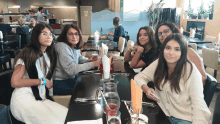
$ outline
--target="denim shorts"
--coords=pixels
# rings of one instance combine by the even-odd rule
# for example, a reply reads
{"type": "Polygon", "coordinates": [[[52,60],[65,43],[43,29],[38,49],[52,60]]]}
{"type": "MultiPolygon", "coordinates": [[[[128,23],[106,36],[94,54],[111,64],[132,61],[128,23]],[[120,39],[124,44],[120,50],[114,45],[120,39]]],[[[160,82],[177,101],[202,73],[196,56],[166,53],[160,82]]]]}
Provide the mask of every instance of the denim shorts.
{"type": "Polygon", "coordinates": [[[192,124],[192,122],[185,120],[179,119],[172,116],[170,117],[168,117],[168,118],[172,124],[192,124]]]}
{"type": "Polygon", "coordinates": [[[72,95],[74,89],[76,84],[77,78],[77,76],[75,76],[75,78],[68,79],[64,80],[53,80],[53,95],[72,95]]]}

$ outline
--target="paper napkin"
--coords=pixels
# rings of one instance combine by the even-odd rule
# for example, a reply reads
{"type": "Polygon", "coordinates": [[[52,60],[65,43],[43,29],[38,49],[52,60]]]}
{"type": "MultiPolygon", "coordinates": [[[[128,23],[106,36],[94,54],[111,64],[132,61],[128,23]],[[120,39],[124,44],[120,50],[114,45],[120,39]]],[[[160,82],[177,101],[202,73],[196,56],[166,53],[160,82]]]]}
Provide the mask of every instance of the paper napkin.
{"type": "Polygon", "coordinates": [[[67,122],[67,124],[103,124],[102,118],[95,120],[85,120],[77,121],[67,122]]]}
{"type": "Polygon", "coordinates": [[[141,111],[142,103],[141,105],[142,101],[142,89],[137,86],[133,79],[131,79],[131,95],[132,109],[133,110],[139,113],[141,112],[141,111]]]}

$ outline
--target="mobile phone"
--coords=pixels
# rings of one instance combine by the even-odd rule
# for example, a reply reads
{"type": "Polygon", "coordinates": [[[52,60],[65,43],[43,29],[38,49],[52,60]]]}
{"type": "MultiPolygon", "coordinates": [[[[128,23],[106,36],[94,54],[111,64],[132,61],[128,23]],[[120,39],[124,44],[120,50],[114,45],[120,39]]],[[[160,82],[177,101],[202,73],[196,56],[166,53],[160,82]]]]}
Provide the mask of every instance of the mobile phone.
{"type": "Polygon", "coordinates": [[[159,99],[155,94],[151,93],[149,94],[153,95],[156,99],[160,100],[159,99]]]}

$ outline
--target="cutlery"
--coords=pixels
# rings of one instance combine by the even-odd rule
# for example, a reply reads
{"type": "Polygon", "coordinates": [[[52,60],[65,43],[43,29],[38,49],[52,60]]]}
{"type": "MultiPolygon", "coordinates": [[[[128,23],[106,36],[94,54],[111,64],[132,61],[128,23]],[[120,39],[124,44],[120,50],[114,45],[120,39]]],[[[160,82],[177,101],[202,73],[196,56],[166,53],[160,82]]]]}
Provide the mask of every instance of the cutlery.
{"type": "MultiPolygon", "coordinates": [[[[142,102],[142,106],[143,105],[146,105],[151,107],[155,107],[157,106],[153,103],[149,102],[142,102]]],[[[131,105],[131,101],[126,100],[122,100],[120,101],[124,101],[130,105],[131,105]]],[[[141,103],[137,103],[137,104],[141,104],[141,103]]]]}

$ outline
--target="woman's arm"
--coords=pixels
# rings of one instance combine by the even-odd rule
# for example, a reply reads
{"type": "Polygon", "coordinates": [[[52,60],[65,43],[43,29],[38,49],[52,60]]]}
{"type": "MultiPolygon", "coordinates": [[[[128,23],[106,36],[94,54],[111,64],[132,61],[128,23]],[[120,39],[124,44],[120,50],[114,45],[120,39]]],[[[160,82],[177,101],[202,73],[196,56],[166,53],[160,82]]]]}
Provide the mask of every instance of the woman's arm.
{"type": "Polygon", "coordinates": [[[142,59],[141,61],[141,56],[144,51],[144,48],[140,46],[136,46],[137,51],[132,59],[130,64],[130,68],[140,68],[146,66],[146,64],[142,59]]]}
{"type": "Polygon", "coordinates": [[[196,68],[197,67],[193,66],[193,70],[189,79],[190,83],[188,87],[189,96],[191,101],[192,109],[192,117],[193,123],[191,124],[208,124],[211,118],[211,113],[205,102],[203,92],[203,87],[202,83],[198,83],[198,82],[202,82],[202,79],[200,73],[196,68]]]}
{"type": "Polygon", "coordinates": [[[11,86],[14,88],[19,87],[23,87],[36,86],[40,85],[40,80],[38,79],[33,79],[23,78],[24,75],[26,71],[25,68],[25,66],[20,64],[21,65],[17,65],[13,73],[11,80],[11,86]]]}
{"type": "Polygon", "coordinates": [[[130,47],[126,52],[124,59],[125,62],[127,62],[131,61],[134,56],[134,54],[130,52],[135,51],[137,50],[134,50],[134,47],[130,47]]]}
{"type": "Polygon", "coordinates": [[[203,62],[202,62],[200,57],[192,48],[188,48],[188,59],[195,64],[200,73],[201,73],[202,77],[203,86],[205,86],[205,82],[207,78],[206,73],[205,71],[203,62]]]}

